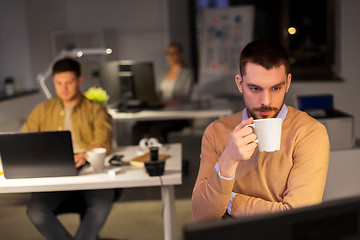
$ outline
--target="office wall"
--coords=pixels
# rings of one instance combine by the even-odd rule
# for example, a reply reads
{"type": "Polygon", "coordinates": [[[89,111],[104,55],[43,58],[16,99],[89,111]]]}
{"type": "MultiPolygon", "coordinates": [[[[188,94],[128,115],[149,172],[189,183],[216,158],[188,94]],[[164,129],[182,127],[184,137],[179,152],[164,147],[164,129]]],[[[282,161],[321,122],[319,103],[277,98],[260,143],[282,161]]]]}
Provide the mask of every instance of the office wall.
{"type": "Polygon", "coordinates": [[[33,88],[31,72],[31,68],[29,64],[30,60],[28,42],[27,30],[25,12],[26,12],[25,5],[23,0],[9,0],[7,1],[0,1],[0,93],[4,90],[3,82],[6,77],[10,76],[14,78],[17,89],[28,89],[33,88]]]}
{"type": "Polygon", "coordinates": [[[105,29],[112,29],[116,31],[117,35],[117,51],[115,54],[121,59],[126,59],[142,61],[153,61],[159,71],[164,67],[165,54],[165,49],[168,39],[167,3],[166,0],[154,0],[150,1],[142,0],[121,1],[117,0],[81,0],[75,1],[67,0],[67,27],[70,29],[82,29],[86,28],[105,29]],[[81,14],[78,13],[81,8],[81,14]]]}
{"type": "Polygon", "coordinates": [[[0,83],[5,76],[11,75],[18,79],[20,88],[31,89],[38,86],[34,77],[46,68],[55,56],[52,46],[54,31],[82,31],[86,30],[103,31],[106,39],[105,46],[113,47],[115,59],[127,59],[143,61],[153,61],[157,72],[162,71],[166,66],[165,50],[169,40],[168,29],[167,0],[154,0],[150,1],[142,0],[79,0],[75,1],[67,0],[14,0],[12,1],[0,1],[0,48],[1,52],[0,59],[0,83]]]}
{"type": "Polygon", "coordinates": [[[76,0],[78,1],[66,0],[59,1],[53,0],[26,0],[27,19],[27,23],[29,30],[29,43],[31,51],[32,66],[33,74],[36,74],[44,69],[54,56],[52,45],[53,37],[54,33],[61,31],[78,32],[90,31],[99,32],[101,35],[103,47],[112,47],[114,51],[109,60],[127,59],[141,61],[153,61],[155,65],[155,72],[162,71],[166,66],[165,49],[168,42],[167,0],[154,0],[150,1],[144,0],[76,0]]]}
{"type": "Polygon", "coordinates": [[[191,45],[191,38],[189,29],[189,25],[191,21],[190,18],[190,12],[188,11],[189,7],[189,0],[167,0],[168,4],[168,11],[169,33],[169,37],[171,41],[175,41],[181,43],[184,49],[184,53],[185,63],[189,66],[194,66],[191,50],[192,46],[191,45]]]}
{"type": "Polygon", "coordinates": [[[358,14],[360,9],[360,1],[356,0],[348,0],[344,1],[338,0],[337,4],[339,8],[337,10],[339,15],[336,22],[338,30],[336,37],[339,54],[338,58],[340,70],[340,77],[344,80],[341,82],[316,82],[312,83],[304,82],[293,82],[289,95],[306,93],[307,94],[330,93],[334,95],[334,100],[335,108],[344,111],[353,115],[355,119],[355,137],[360,139],[360,108],[359,104],[360,98],[360,63],[359,59],[360,53],[360,33],[359,29],[360,21],[360,15],[358,14]]]}
{"type": "Polygon", "coordinates": [[[51,51],[51,31],[58,29],[62,29],[66,27],[66,17],[65,6],[62,1],[56,1],[52,0],[48,1],[44,0],[15,0],[18,1],[24,1],[26,8],[26,24],[28,31],[28,41],[30,56],[30,64],[32,72],[34,87],[36,88],[39,86],[35,80],[36,75],[41,72],[46,70],[50,63],[53,57],[51,51]]]}
{"type": "MultiPolygon", "coordinates": [[[[116,55],[123,59],[147,60],[151,59],[156,62],[156,72],[166,67],[165,49],[171,37],[180,38],[188,35],[188,22],[179,20],[187,14],[183,1],[165,0],[81,0],[74,1],[68,0],[59,1],[55,0],[9,0],[0,2],[0,83],[5,76],[12,74],[21,81],[22,88],[38,87],[33,77],[50,62],[52,57],[51,48],[51,32],[54,30],[96,28],[113,29],[116,33],[116,55]],[[176,30],[168,28],[176,25],[176,30]],[[168,13],[177,10],[177,14],[168,13]]],[[[353,114],[355,118],[355,136],[360,139],[360,107],[356,104],[360,99],[358,92],[360,88],[360,69],[359,65],[360,47],[360,33],[357,29],[360,23],[358,12],[360,8],[360,0],[337,0],[338,16],[336,23],[338,29],[337,36],[338,61],[343,82],[293,82],[289,95],[290,100],[292,95],[304,93],[332,93],[335,98],[335,107],[346,112],[353,114]]]]}

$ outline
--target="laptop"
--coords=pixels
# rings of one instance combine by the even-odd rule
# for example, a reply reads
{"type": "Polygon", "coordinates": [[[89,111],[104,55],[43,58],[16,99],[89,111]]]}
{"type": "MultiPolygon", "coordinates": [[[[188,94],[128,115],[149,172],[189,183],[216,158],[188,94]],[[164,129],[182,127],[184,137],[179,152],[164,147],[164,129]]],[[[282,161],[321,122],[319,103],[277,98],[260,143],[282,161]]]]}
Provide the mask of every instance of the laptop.
{"type": "Polygon", "coordinates": [[[0,133],[0,154],[5,178],[9,179],[24,178],[52,177],[67,176],[72,176],[77,175],[77,171],[75,167],[71,136],[70,131],[50,131],[48,132],[22,132],[0,133]]]}

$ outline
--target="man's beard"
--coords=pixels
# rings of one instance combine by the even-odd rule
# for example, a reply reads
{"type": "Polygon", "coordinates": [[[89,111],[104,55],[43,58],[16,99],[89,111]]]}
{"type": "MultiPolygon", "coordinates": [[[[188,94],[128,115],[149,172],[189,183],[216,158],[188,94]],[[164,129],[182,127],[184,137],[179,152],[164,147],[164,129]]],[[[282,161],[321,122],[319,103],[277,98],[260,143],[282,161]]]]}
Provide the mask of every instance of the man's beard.
{"type": "Polygon", "coordinates": [[[270,106],[261,106],[260,108],[256,108],[248,109],[249,115],[255,119],[268,118],[272,118],[277,116],[280,110],[279,108],[270,106]],[[259,117],[258,117],[254,114],[258,111],[273,111],[274,113],[274,115],[262,115],[259,117]]]}
{"type": "Polygon", "coordinates": [[[285,95],[282,102],[282,103],[279,108],[272,106],[267,106],[255,107],[251,109],[247,107],[247,101],[244,99],[245,106],[247,110],[249,116],[247,117],[252,117],[255,119],[269,118],[273,118],[276,117],[283,106],[285,102],[285,95]],[[256,111],[273,111],[274,113],[274,114],[270,116],[266,115],[262,115],[258,117],[255,114],[256,111]]]}
{"type": "Polygon", "coordinates": [[[263,106],[259,108],[256,108],[248,109],[249,115],[255,119],[268,118],[272,118],[276,116],[279,112],[279,109],[276,107],[267,106],[263,106]],[[274,115],[264,115],[256,116],[254,113],[258,111],[273,111],[274,113],[274,115]]]}

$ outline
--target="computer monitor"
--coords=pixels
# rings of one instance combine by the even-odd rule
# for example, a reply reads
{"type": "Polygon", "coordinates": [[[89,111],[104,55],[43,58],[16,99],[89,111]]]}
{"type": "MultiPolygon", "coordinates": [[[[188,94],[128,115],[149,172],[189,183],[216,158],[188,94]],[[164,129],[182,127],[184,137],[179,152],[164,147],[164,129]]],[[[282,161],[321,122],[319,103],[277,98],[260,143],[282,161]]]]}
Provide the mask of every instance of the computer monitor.
{"type": "Polygon", "coordinates": [[[122,104],[126,101],[132,100],[136,100],[141,103],[148,103],[153,102],[157,99],[153,66],[152,62],[140,62],[128,60],[121,60],[117,61],[114,61],[103,63],[101,67],[101,82],[104,88],[108,93],[110,97],[109,104],[111,105],[122,104]]]}
{"type": "Polygon", "coordinates": [[[295,98],[297,98],[297,108],[303,111],[314,109],[333,109],[334,107],[334,103],[333,96],[330,94],[324,94],[320,95],[299,95],[295,98]]]}
{"type": "Polygon", "coordinates": [[[204,239],[208,240],[229,239],[261,240],[266,239],[297,240],[314,239],[318,240],[341,239],[360,239],[360,197],[355,197],[351,198],[343,199],[325,202],[321,204],[270,214],[244,217],[200,223],[195,223],[184,226],[183,230],[184,236],[184,240],[193,240],[204,239]]]}

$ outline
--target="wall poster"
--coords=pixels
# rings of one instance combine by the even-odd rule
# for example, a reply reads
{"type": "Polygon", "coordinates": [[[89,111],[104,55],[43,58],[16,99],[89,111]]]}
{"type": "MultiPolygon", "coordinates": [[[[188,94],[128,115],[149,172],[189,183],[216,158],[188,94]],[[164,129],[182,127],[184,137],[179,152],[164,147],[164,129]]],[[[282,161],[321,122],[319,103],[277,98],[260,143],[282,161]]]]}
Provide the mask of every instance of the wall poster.
{"type": "Polygon", "coordinates": [[[203,9],[202,22],[200,41],[200,48],[199,81],[201,92],[213,94],[227,94],[237,91],[234,81],[234,76],[239,73],[239,56],[242,49],[246,44],[253,40],[255,7],[251,5],[240,6],[242,7],[216,8],[203,9]]]}

